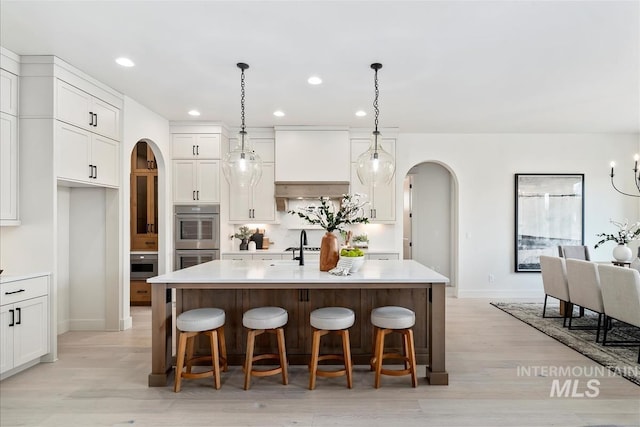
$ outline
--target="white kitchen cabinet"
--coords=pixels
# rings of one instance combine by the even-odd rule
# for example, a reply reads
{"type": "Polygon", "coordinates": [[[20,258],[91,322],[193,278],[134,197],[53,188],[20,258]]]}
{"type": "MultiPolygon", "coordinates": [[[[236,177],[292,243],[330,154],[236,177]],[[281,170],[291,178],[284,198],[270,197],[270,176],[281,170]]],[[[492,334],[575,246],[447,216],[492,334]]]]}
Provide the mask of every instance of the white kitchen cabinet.
{"type": "MultiPolygon", "coordinates": [[[[357,160],[360,155],[369,149],[371,142],[370,138],[351,138],[351,193],[362,193],[367,195],[370,203],[365,212],[370,221],[376,223],[395,223],[395,174],[389,184],[375,186],[362,184],[357,175],[357,160]]],[[[395,158],[395,139],[389,138],[383,138],[382,147],[395,158]]]]}
{"type": "Polygon", "coordinates": [[[18,223],[18,135],[17,117],[3,112],[0,115],[0,224],[5,224],[18,223]]]}
{"type": "Polygon", "coordinates": [[[274,163],[263,163],[262,168],[262,176],[256,186],[252,189],[247,188],[241,189],[230,187],[229,196],[229,223],[261,222],[275,222],[275,204],[274,163]]]}
{"type": "Polygon", "coordinates": [[[399,258],[399,253],[395,252],[384,253],[380,252],[375,252],[377,253],[366,253],[366,259],[375,260],[398,260],[399,258]]]}
{"type": "Polygon", "coordinates": [[[4,378],[20,371],[22,366],[38,360],[50,351],[49,332],[49,287],[48,276],[41,276],[10,282],[4,282],[0,285],[2,292],[0,296],[0,373],[4,378]]]}
{"type": "Polygon", "coordinates": [[[220,203],[220,160],[173,160],[173,197],[174,203],[190,204],[197,203],[220,203]]]}
{"type": "Polygon", "coordinates": [[[172,155],[173,159],[220,159],[220,154],[221,142],[219,134],[172,134],[172,155]]]}
{"type": "Polygon", "coordinates": [[[3,69],[0,69],[0,111],[14,116],[18,116],[18,87],[19,81],[18,76],[3,69]]]}
{"type": "Polygon", "coordinates": [[[258,260],[281,260],[285,257],[281,254],[277,254],[265,252],[253,252],[245,251],[245,253],[240,254],[236,253],[232,253],[222,254],[221,257],[222,260],[233,260],[237,261],[258,260]]]}
{"type": "Polygon", "coordinates": [[[352,162],[351,185],[351,193],[357,193],[366,194],[368,198],[369,204],[365,209],[365,215],[372,223],[391,223],[395,222],[395,176],[389,184],[376,186],[370,185],[363,185],[360,181],[357,175],[357,164],[352,162]]]}
{"type": "Polygon", "coordinates": [[[61,80],[57,80],[56,113],[56,118],[61,121],[68,123],[115,140],[119,140],[119,109],[61,80]]]}
{"type": "Polygon", "coordinates": [[[118,187],[119,144],[115,141],[65,123],[56,121],[58,146],[57,155],[57,177],[60,179],[103,186],[118,187]]]}

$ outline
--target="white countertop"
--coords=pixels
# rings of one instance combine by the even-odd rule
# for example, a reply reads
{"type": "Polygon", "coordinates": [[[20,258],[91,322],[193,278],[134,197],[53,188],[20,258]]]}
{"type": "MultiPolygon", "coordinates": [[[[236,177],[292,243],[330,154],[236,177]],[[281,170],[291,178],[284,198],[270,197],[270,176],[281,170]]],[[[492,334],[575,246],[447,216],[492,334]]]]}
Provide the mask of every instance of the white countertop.
{"type": "Polygon", "coordinates": [[[247,261],[225,260],[217,260],[147,279],[148,283],[176,284],[183,283],[395,283],[448,283],[449,279],[413,260],[367,260],[359,271],[348,276],[336,276],[319,270],[318,262],[309,261],[303,266],[298,266],[298,261],[288,260],[277,260],[267,261],[259,260],[247,261]]]}
{"type": "MultiPolygon", "coordinates": [[[[247,254],[266,254],[283,255],[287,255],[291,256],[292,251],[286,251],[283,249],[256,249],[255,251],[243,250],[222,251],[221,253],[224,254],[238,255],[247,254]]],[[[376,250],[362,249],[367,254],[399,254],[399,251],[393,250],[376,250]]],[[[315,253],[319,254],[319,251],[315,251],[305,250],[305,254],[311,254],[315,253]]],[[[300,251],[296,249],[296,254],[300,251]]]]}
{"type": "Polygon", "coordinates": [[[0,275],[0,284],[16,282],[17,281],[31,279],[36,277],[47,276],[51,273],[41,272],[39,273],[35,273],[16,275],[0,275]]]}

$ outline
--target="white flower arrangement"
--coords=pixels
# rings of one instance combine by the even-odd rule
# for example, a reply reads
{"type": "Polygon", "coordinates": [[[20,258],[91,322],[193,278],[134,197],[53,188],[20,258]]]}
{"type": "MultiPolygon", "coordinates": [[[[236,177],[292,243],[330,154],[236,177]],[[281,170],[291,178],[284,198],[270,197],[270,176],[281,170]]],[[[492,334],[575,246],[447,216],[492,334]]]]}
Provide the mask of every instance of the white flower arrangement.
{"type": "Polygon", "coordinates": [[[629,224],[627,219],[622,222],[615,221],[610,219],[610,223],[611,223],[618,227],[618,232],[614,234],[609,234],[603,233],[597,234],[597,236],[603,238],[595,244],[594,248],[597,248],[604,243],[608,241],[616,241],[620,245],[625,245],[632,241],[637,240],[640,235],[640,222],[636,222],[630,225],[629,224]]]}

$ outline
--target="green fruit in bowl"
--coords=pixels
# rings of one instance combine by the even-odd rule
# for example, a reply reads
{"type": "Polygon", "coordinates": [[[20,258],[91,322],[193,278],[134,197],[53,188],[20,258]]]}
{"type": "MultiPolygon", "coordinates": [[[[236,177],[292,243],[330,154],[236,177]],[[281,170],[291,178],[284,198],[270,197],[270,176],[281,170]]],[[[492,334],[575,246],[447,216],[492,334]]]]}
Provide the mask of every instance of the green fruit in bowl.
{"type": "Polygon", "coordinates": [[[342,250],[341,248],[340,256],[345,257],[360,257],[364,256],[364,252],[361,249],[357,248],[343,248],[342,250]]]}

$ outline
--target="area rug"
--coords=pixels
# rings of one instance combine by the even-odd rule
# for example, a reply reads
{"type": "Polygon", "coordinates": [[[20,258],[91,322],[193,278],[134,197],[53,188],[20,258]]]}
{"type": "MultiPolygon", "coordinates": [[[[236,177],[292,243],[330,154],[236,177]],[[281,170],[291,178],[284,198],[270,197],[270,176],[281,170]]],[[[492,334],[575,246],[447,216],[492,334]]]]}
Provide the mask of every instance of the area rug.
{"type": "MultiPolygon", "coordinates": [[[[608,346],[604,347],[599,343],[595,343],[596,330],[567,329],[563,325],[563,318],[542,318],[543,303],[518,303],[492,302],[491,304],[527,324],[573,349],[632,382],[640,386],[640,366],[637,362],[638,352],[638,346],[608,346]]],[[[614,322],[613,326],[608,332],[607,341],[640,341],[640,329],[620,322],[614,322]]],[[[572,319],[572,327],[597,326],[597,314],[585,310],[585,316],[572,319]]],[[[558,306],[547,305],[547,316],[558,316],[558,306]]],[[[599,339],[602,340],[602,331],[599,339]]]]}

